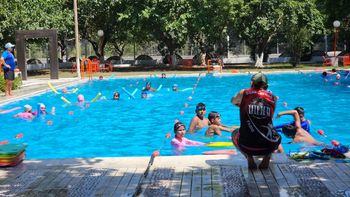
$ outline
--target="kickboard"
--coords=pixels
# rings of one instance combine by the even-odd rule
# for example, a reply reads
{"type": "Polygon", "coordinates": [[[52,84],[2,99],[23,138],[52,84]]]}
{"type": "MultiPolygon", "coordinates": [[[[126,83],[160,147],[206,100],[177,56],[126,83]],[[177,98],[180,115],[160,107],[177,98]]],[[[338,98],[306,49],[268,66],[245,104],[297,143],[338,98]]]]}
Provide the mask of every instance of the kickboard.
{"type": "Polygon", "coordinates": [[[21,153],[21,154],[14,158],[9,158],[5,159],[1,158],[0,161],[0,165],[5,165],[17,163],[22,160],[23,160],[25,156],[24,152],[21,153]]]}
{"type": "Polygon", "coordinates": [[[237,153],[237,151],[233,149],[229,149],[231,150],[222,150],[212,151],[208,151],[201,153],[204,155],[236,155],[237,153]]]}
{"type": "Polygon", "coordinates": [[[232,142],[210,142],[212,143],[208,143],[207,146],[210,147],[227,147],[234,146],[232,142]]]}
{"type": "Polygon", "coordinates": [[[5,145],[0,145],[0,158],[12,158],[19,154],[19,153],[23,152],[27,145],[23,144],[3,144],[5,145]]]}

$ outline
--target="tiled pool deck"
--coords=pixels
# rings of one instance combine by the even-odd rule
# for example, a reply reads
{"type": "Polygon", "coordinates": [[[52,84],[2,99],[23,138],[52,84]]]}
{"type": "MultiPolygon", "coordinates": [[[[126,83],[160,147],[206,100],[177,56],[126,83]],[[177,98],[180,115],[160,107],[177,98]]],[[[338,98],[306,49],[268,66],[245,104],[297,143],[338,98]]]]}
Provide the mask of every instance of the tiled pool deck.
{"type": "MultiPolygon", "coordinates": [[[[85,158],[46,160],[26,160],[18,166],[9,168],[0,168],[0,196],[134,196],[238,196],[326,196],[350,196],[350,163],[337,163],[333,161],[317,161],[306,163],[299,163],[289,160],[286,156],[279,154],[274,155],[269,169],[248,171],[246,161],[241,154],[232,156],[223,155],[203,156],[205,155],[187,156],[156,157],[146,177],[144,176],[150,157],[85,158]]],[[[23,88],[14,92],[15,96],[11,97],[0,97],[0,103],[4,103],[29,96],[44,91],[48,90],[47,80],[32,80],[26,82],[23,88]]],[[[77,83],[76,79],[62,79],[50,81],[54,86],[58,87],[72,83],[77,83]]]]}

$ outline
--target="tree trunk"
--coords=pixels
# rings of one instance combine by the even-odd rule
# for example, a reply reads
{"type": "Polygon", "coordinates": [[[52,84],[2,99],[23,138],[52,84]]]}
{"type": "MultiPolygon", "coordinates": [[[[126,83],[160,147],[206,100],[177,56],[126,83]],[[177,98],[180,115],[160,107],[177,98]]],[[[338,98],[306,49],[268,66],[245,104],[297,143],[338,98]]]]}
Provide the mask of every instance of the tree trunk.
{"type": "Polygon", "coordinates": [[[260,54],[256,53],[255,56],[256,60],[255,65],[255,67],[261,68],[264,67],[263,62],[264,53],[262,51],[260,54]]]}

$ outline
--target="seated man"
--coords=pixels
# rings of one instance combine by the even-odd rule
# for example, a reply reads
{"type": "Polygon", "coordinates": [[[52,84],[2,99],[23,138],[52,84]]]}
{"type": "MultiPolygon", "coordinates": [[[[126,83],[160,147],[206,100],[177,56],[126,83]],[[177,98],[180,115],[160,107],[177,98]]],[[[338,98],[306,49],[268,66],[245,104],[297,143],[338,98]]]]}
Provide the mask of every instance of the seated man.
{"type": "Polygon", "coordinates": [[[204,116],[206,112],[206,107],[204,103],[198,103],[195,110],[196,114],[192,119],[190,123],[190,125],[188,131],[190,133],[194,133],[199,130],[203,128],[208,126],[209,124],[209,120],[204,117],[204,116]]]}
{"type": "Polygon", "coordinates": [[[277,116],[277,118],[278,118],[283,115],[292,115],[294,118],[295,125],[287,125],[282,128],[282,133],[288,137],[292,138],[294,143],[298,143],[303,142],[314,145],[322,145],[322,143],[315,140],[307,131],[302,128],[299,114],[298,114],[297,110],[288,110],[290,111],[279,112],[277,116]]]}
{"type": "MultiPolygon", "coordinates": [[[[293,110],[296,110],[298,113],[301,123],[301,127],[306,131],[310,133],[310,121],[306,119],[304,115],[305,115],[304,109],[301,107],[297,107],[293,110]]],[[[275,126],[275,129],[279,130],[283,128],[286,125],[291,125],[295,126],[295,121],[292,121],[292,122],[285,124],[283,124],[275,126]]]]}
{"type": "Polygon", "coordinates": [[[224,131],[231,132],[235,129],[229,127],[222,124],[221,125],[221,121],[220,114],[217,112],[213,111],[209,113],[208,118],[210,125],[205,134],[208,137],[212,136],[217,135],[221,136],[222,135],[221,131],[224,131]]]}

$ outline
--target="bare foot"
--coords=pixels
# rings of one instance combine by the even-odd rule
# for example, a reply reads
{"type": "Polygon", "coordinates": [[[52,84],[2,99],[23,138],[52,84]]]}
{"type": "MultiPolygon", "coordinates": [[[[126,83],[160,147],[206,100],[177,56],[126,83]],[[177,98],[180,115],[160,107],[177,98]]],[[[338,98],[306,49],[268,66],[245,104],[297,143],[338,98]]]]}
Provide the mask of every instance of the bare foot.
{"type": "Polygon", "coordinates": [[[251,170],[256,170],[257,168],[257,166],[252,156],[248,156],[247,158],[248,164],[248,168],[251,170]]]}
{"type": "Polygon", "coordinates": [[[271,155],[267,155],[269,156],[264,156],[263,160],[262,161],[259,166],[259,169],[268,169],[270,161],[271,155]]]}

